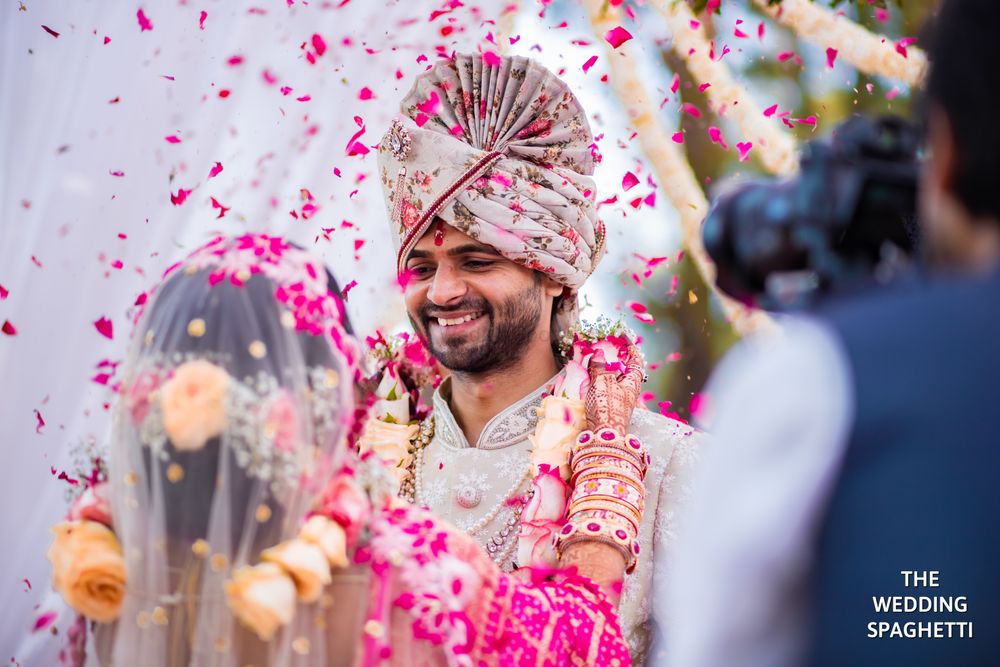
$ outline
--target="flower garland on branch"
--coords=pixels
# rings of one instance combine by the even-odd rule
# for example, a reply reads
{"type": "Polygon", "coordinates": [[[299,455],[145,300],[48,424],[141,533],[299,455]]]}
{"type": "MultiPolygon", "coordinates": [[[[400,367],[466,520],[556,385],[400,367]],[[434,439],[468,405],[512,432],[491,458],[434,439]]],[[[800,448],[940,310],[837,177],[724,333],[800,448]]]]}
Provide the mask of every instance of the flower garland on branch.
{"type": "Polygon", "coordinates": [[[927,56],[921,49],[900,42],[895,43],[884,35],[874,34],[841,14],[810,0],[783,0],[780,4],[772,5],[766,0],[754,0],[758,7],[772,18],[787,26],[800,37],[822,46],[836,49],[838,56],[864,73],[881,75],[902,81],[911,86],[920,85],[927,68],[927,56]]]}
{"type": "Polygon", "coordinates": [[[729,69],[723,62],[714,60],[710,55],[712,48],[702,26],[686,3],[673,0],[653,0],[654,5],[662,15],[672,31],[672,46],[677,55],[684,60],[692,75],[703,84],[712,84],[705,90],[715,113],[720,116],[727,114],[736,122],[743,136],[752,141],[765,168],[772,173],[782,175],[793,173],[798,169],[795,140],[779,126],[765,117],[762,110],[747,93],[744,87],[735,81],[729,69]]]}
{"type": "MultiPolygon", "coordinates": [[[[638,75],[628,45],[624,44],[617,49],[606,48],[611,70],[611,79],[635,129],[644,152],[654,168],[658,180],[680,216],[683,244],[705,282],[715,293],[729,322],[737,333],[744,336],[756,330],[775,326],[772,320],[765,312],[750,309],[720,292],[715,285],[715,269],[702,243],[700,228],[708,210],[708,203],[685,155],[669,138],[656,117],[655,110],[638,75]]],[[[602,0],[585,0],[595,35],[601,36],[619,25],[617,9],[602,0]]]]}

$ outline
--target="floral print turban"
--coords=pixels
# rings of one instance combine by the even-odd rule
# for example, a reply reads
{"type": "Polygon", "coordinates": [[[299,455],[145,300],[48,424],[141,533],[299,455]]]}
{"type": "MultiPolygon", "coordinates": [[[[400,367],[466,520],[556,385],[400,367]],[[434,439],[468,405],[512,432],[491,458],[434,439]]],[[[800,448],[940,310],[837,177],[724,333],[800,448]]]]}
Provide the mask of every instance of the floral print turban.
{"type": "Polygon", "coordinates": [[[379,169],[397,255],[397,271],[403,272],[408,254],[436,217],[521,265],[545,273],[574,293],[594,270],[604,250],[605,229],[597,215],[595,200],[593,138],[586,115],[567,85],[534,60],[514,56],[490,60],[478,54],[457,54],[453,59],[441,61],[418,78],[400,106],[416,125],[408,127],[396,119],[378,148],[379,169]]]}

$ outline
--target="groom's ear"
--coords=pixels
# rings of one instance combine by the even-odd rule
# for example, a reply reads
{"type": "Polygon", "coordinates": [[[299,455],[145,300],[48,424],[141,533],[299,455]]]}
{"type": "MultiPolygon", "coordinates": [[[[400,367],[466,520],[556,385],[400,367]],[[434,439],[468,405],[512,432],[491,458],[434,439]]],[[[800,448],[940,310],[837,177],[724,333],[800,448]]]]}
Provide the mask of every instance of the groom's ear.
{"type": "Polygon", "coordinates": [[[542,286],[546,296],[550,296],[554,299],[559,298],[564,292],[564,286],[548,276],[542,274],[542,286]]]}

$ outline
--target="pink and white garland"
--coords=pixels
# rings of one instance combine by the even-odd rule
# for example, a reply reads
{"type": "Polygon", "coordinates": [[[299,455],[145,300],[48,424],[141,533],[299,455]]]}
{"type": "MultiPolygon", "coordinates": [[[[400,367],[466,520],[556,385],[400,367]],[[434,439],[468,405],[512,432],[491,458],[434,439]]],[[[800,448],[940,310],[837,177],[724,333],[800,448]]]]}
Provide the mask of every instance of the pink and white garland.
{"type": "Polygon", "coordinates": [[[553,540],[567,520],[567,503],[572,490],[568,483],[570,475],[569,462],[570,449],[581,432],[587,429],[585,401],[590,385],[590,368],[592,363],[604,363],[606,371],[623,372],[632,339],[623,325],[602,319],[595,324],[574,334],[568,362],[556,379],[551,394],[543,399],[535,432],[530,438],[532,446],[530,455],[533,474],[531,485],[534,494],[522,514],[518,538],[517,561],[521,567],[553,567],[558,563],[553,540]]]}

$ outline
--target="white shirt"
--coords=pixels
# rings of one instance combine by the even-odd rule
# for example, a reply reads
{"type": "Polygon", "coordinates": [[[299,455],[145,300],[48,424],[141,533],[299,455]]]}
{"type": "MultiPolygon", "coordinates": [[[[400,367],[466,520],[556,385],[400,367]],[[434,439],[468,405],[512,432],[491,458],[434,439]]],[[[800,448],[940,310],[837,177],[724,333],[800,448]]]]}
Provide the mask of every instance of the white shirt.
{"type": "Polygon", "coordinates": [[[853,420],[853,392],[848,361],[834,332],[814,321],[789,318],[781,331],[742,342],[728,355],[711,380],[707,392],[714,421],[700,468],[696,471],[687,516],[683,518],[674,563],[669,564],[670,575],[659,595],[672,622],[660,652],[661,664],[683,667],[723,667],[730,665],[779,667],[802,662],[810,611],[805,593],[812,543],[838,473],[853,420]]]}

